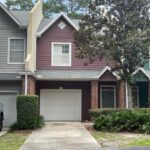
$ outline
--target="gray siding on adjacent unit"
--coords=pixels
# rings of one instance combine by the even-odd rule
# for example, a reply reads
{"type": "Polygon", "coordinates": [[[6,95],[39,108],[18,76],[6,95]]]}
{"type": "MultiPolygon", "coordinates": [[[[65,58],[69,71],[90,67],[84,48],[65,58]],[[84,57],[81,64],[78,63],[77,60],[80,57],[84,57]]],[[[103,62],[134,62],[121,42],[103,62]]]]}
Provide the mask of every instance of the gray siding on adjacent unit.
{"type": "Polygon", "coordinates": [[[20,81],[0,81],[0,92],[5,91],[3,92],[10,91],[14,91],[15,93],[15,91],[19,93],[17,94],[21,93],[22,82],[20,81]]]}
{"type": "Polygon", "coordinates": [[[19,29],[18,25],[0,8],[0,72],[19,72],[24,71],[25,67],[25,65],[23,64],[9,64],[7,63],[8,57],[8,38],[13,37],[22,37],[26,39],[27,35],[27,31],[24,29],[19,29]]]}

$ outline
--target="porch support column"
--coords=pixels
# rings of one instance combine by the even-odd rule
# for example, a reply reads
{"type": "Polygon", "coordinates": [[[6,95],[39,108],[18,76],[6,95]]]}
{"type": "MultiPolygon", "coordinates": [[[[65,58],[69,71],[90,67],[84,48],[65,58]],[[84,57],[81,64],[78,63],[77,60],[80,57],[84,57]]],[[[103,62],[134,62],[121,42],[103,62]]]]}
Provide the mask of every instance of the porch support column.
{"type": "Polygon", "coordinates": [[[148,104],[150,108],[150,80],[148,80],[148,104]]]}
{"type": "Polygon", "coordinates": [[[100,82],[96,81],[91,81],[91,108],[93,109],[97,109],[98,107],[98,83],[100,82]]]}
{"type": "Polygon", "coordinates": [[[36,82],[35,78],[29,75],[24,75],[22,78],[22,94],[29,95],[35,95],[36,93],[36,82]]]}
{"type": "Polygon", "coordinates": [[[117,96],[118,104],[118,108],[126,108],[126,82],[123,80],[119,80],[117,84],[118,85],[117,90],[117,96]]]}

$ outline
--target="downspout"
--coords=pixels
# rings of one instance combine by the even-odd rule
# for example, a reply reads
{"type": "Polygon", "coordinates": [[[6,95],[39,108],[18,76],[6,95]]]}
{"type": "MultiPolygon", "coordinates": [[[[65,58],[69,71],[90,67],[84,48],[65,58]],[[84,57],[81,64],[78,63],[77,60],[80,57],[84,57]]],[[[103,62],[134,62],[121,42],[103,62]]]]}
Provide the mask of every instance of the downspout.
{"type": "Polygon", "coordinates": [[[126,80],[126,108],[129,108],[129,104],[128,93],[128,84],[126,80]]]}
{"type": "Polygon", "coordinates": [[[26,73],[25,78],[25,95],[29,94],[28,93],[27,91],[28,89],[28,75],[26,73]]]}

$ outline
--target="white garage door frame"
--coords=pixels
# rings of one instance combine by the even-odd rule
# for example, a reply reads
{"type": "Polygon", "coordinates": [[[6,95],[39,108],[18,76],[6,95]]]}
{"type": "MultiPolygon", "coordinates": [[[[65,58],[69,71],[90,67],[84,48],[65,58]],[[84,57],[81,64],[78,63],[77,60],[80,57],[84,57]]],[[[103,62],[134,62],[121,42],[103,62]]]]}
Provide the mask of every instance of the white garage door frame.
{"type": "MultiPolygon", "coordinates": [[[[56,91],[54,92],[60,91],[64,91],[62,90],[67,91],[79,91],[80,93],[80,98],[81,96],[80,101],[80,110],[79,115],[80,113],[80,119],[77,121],[82,121],[82,89],[40,89],[40,115],[41,113],[41,92],[44,91],[48,91],[46,92],[51,91],[56,91]]],[[[51,121],[56,121],[57,123],[57,120],[48,120],[51,121]]],[[[63,120],[66,121],[70,121],[68,120],[63,120]]],[[[74,120],[69,120],[72,121],[74,120]]],[[[61,121],[61,120],[60,119],[60,121],[61,121]]],[[[76,120],[75,119],[75,121],[76,121],[76,120]]]]}
{"type": "MultiPolygon", "coordinates": [[[[13,91],[13,90],[12,91],[11,90],[10,91],[9,90],[7,91],[5,90],[3,91],[3,90],[0,90],[0,94],[16,94],[16,98],[19,93],[19,91],[13,91]]],[[[17,116],[16,116],[16,120],[14,122],[17,121],[17,116]]],[[[16,109],[16,114],[17,114],[17,109],[16,109]]],[[[17,99],[16,99],[16,102],[17,102],[17,99]]],[[[4,116],[4,119],[5,119],[5,116],[4,116]]],[[[4,115],[5,115],[5,114],[4,115]]]]}

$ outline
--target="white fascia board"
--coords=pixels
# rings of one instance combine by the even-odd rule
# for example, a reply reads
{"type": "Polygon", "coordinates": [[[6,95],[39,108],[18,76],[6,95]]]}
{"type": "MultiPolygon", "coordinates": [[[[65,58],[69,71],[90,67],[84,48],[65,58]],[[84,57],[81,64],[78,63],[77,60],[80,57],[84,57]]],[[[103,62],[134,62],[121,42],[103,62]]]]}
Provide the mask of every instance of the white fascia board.
{"type": "Polygon", "coordinates": [[[12,18],[15,23],[16,21],[16,24],[20,26],[22,28],[26,27],[22,25],[21,25],[19,21],[16,19],[14,15],[13,16],[11,12],[8,11],[10,10],[6,10],[8,9],[1,3],[0,2],[0,7],[12,18]]]}
{"type": "MultiPolygon", "coordinates": [[[[106,66],[101,72],[99,75],[99,79],[107,70],[111,72],[111,68],[108,66],[106,66]]],[[[121,77],[116,74],[118,73],[113,72],[111,73],[119,80],[120,78],[121,77]]]]}
{"type": "Polygon", "coordinates": [[[148,79],[150,79],[150,77],[144,69],[145,68],[140,67],[132,74],[134,75],[140,71],[141,71],[145,74],[148,79]]]}

